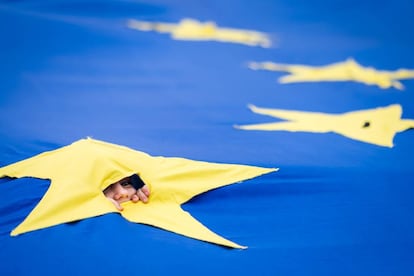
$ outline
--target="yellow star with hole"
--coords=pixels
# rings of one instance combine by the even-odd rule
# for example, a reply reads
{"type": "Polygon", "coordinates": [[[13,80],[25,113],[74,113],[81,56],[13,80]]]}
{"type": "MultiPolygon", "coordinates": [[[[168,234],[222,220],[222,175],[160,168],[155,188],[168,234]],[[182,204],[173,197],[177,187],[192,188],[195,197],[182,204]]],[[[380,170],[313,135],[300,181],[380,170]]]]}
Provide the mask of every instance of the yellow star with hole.
{"type": "Polygon", "coordinates": [[[414,120],[410,119],[402,119],[402,106],[395,104],[390,106],[364,110],[353,111],[340,114],[332,114],[317,112],[309,112],[290,110],[263,108],[249,105],[250,110],[257,114],[265,115],[284,120],[279,122],[245,125],[236,125],[235,128],[246,130],[281,131],[325,133],[332,132],[339,134],[352,139],[381,146],[389,147],[393,147],[393,139],[396,134],[403,131],[414,128],[414,120]]]}
{"type": "Polygon", "coordinates": [[[0,177],[23,177],[27,176],[51,180],[51,185],[41,200],[24,221],[11,232],[12,236],[43,228],[113,212],[118,212],[129,221],[151,225],[193,238],[217,244],[235,248],[246,248],[214,233],[181,208],[180,205],[188,201],[194,196],[219,187],[228,185],[278,170],[276,169],[242,165],[212,163],[179,158],[154,157],[142,152],[125,147],[88,138],[77,141],[70,145],[51,151],[46,152],[10,165],[0,168],[0,177]],[[104,195],[102,191],[111,184],[136,172],[150,188],[151,192],[150,200],[147,204],[127,202],[123,203],[124,210],[120,212],[115,207],[104,195]]]}

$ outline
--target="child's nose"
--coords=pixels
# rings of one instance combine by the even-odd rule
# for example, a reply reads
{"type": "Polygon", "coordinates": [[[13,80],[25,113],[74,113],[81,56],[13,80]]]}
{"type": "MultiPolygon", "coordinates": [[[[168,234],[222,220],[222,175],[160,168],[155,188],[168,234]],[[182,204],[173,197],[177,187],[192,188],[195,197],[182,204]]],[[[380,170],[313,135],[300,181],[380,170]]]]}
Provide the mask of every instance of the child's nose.
{"type": "Polygon", "coordinates": [[[128,193],[126,189],[124,189],[121,185],[117,191],[117,197],[118,197],[117,199],[125,198],[128,197],[128,193]]]}

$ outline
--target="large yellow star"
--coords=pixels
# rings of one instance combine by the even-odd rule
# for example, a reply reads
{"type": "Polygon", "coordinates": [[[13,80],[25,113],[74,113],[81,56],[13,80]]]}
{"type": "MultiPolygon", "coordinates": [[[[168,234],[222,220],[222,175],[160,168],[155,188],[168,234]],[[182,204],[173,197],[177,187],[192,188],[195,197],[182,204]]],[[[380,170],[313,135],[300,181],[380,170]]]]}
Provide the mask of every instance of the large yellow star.
{"type": "Polygon", "coordinates": [[[0,176],[21,177],[28,176],[51,180],[50,187],[41,200],[24,221],[12,231],[11,236],[63,223],[96,216],[112,212],[119,212],[109,200],[103,195],[103,189],[115,182],[134,173],[138,173],[151,190],[150,200],[148,204],[127,202],[123,203],[124,211],[119,213],[129,221],[151,225],[193,238],[234,248],[243,248],[243,247],[212,232],[186,212],[181,209],[180,205],[186,202],[196,195],[212,189],[255,177],[277,169],[240,165],[211,163],[179,158],[154,157],[142,152],[125,147],[88,138],[76,142],[68,146],[40,154],[28,159],[0,168],[0,176]]]}

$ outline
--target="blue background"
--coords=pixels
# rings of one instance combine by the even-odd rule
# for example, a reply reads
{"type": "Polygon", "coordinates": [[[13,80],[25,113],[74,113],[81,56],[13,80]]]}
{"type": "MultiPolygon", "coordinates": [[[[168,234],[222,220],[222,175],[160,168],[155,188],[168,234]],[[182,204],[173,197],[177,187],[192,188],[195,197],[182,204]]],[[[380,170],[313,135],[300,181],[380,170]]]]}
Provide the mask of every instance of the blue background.
{"type": "Polygon", "coordinates": [[[363,65],[385,70],[414,67],[413,4],[407,0],[385,1],[296,0],[266,1],[166,1],[79,1],[58,0],[54,1],[0,1],[0,167],[48,150],[52,150],[87,136],[127,146],[155,155],[186,157],[197,160],[278,167],[281,171],[197,196],[182,207],[215,232],[238,243],[249,246],[248,250],[234,250],[177,235],[157,228],[128,222],[116,213],[47,228],[14,237],[8,235],[34,208],[49,186],[49,181],[30,178],[0,180],[0,275],[169,274],[199,275],[203,274],[280,275],[414,275],[413,170],[414,132],[406,131],[396,135],[392,149],[352,140],[336,134],[245,131],[235,129],[232,125],[268,122],[271,118],[254,114],[247,108],[248,104],[273,108],[336,113],[400,104],[403,108],[403,118],[414,119],[414,80],[403,80],[405,90],[385,89],[354,82],[303,83],[280,85],[276,79],[285,73],[249,70],[246,65],[251,61],[323,65],[354,58],[363,65]],[[227,43],[180,41],[173,40],[166,34],[136,31],[125,27],[128,19],[151,21],[176,22],[185,17],[215,21],[219,26],[257,30],[270,34],[276,45],[267,49],[227,43]]]}

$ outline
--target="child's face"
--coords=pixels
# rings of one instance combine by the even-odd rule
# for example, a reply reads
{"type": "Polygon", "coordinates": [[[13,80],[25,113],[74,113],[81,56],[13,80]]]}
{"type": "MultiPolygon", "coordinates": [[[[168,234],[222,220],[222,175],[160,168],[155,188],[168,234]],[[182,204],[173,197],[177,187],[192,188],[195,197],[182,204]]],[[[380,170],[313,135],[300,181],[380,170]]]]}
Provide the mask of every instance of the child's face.
{"type": "Polygon", "coordinates": [[[133,195],[136,194],[137,190],[130,184],[129,184],[127,180],[123,179],[123,180],[117,182],[111,185],[104,190],[104,193],[106,197],[111,198],[119,203],[125,202],[131,200],[133,195]]]}

